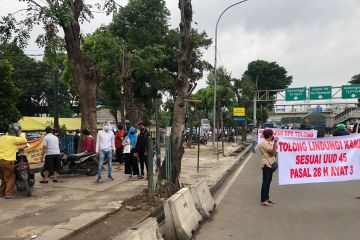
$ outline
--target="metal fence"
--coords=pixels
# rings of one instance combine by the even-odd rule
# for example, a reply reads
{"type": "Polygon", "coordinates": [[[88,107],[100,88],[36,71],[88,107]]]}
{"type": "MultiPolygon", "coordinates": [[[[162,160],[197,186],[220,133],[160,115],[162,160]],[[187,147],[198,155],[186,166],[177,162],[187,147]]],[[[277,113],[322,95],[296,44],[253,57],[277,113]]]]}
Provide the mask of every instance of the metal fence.
{"type": "Polygon", "coordinates": [[[69,154],[71,154],[75,153],[74,144],[74,137],[72,136],[67,136],[63,137],[60,137],[59,141],[60,145],[60,149],[63,150],[69,154]]]}

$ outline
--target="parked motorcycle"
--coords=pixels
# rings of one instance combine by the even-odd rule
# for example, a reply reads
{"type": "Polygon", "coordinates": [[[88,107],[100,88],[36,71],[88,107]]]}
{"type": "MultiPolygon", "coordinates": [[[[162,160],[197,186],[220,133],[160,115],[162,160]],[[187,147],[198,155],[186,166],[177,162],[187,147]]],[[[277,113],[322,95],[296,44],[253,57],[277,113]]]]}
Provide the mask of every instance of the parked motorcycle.
{"type": "Polygon", "coordinates": [[[26,196],[31,197],[32,195],[32,189],[35,183],[35,176],[32,172],[29,165],[27,157],[24,154],[24,149],[31,146],[27,144],[26,146],[17,150],[16,155],[15,171],[16,175],[15,186],[16,184],[16,189],[21,192],[25,192],[26,196]]]}
{"type": "MultiPolygon", "coordinates": [[[[59,173],[60,175],[69,174],[84,174],[88,176],[93,176],[97,175],[98,165],[95,153],[87,152],[76,154],[72,154],[68,155],[63,151],[61,151],[60,163],[61,169],[60,167],[59,173]]],[[[41,174],[42,177],[44,177],[44,173],[45,169],[42,169],[41,174]]],[[[49,177],[50,176],[54,173],[49,173],[49,177]]]]}

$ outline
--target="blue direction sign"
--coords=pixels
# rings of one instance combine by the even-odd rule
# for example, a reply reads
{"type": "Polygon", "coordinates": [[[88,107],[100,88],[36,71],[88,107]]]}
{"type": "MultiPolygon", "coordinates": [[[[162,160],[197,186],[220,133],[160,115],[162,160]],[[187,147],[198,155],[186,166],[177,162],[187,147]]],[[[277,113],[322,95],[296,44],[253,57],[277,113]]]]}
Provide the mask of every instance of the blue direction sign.
{"type": "Polygon", "coordinates": [[[235,122],[236,121],[242,122],[246,120],[246,118],[244,117],[235,117],[233,118],[235,122]]]}

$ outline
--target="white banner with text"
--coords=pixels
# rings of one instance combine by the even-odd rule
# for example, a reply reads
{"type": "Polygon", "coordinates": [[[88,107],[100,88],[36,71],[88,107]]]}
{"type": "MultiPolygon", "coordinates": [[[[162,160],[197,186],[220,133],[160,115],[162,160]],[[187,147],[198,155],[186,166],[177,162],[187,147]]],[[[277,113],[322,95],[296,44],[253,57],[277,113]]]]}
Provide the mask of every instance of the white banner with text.
{"type": "Polygon", "coordinates": [[[360,179],[360,133],[346,136],[313,139],[281,137],[279,139],[277,153],[278,153],[279,175],[279,185],[311,183],[346,181],[360,179]]]}
{"type": "MultiPolygon", "coordinates": [[[[266,129],[270,129],[273,131],[274,137],[285,137],[304,138],[316,138],[317,136],[317,130],[302,130],[286,129],[268,128],[266,129]]],[[[263,133],[265,129],[259,129],[258,132],[258,143],[259,145],[264,138],[263,135],[263,133]]]]}

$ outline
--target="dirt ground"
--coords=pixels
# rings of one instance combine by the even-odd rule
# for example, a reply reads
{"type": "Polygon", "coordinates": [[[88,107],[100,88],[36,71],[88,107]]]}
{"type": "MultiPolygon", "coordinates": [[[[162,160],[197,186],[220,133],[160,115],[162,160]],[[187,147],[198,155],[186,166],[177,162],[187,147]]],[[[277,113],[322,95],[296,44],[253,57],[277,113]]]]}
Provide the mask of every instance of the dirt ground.
{"type": "Polygon", "coordinates": [[[146,191],[143,192],[143,193],[130,199],[125,202],[123,207],[117,212],[113,214],[101,221],[74,235],[69,239],[74,240],[87,240],[91,239],[102,240],[107,240],[112,239],[128,228],[136,224],[142,220],[147,216],[158,208],[163,203],[158,201],[154,202],[152,206],[149,206],[147,202],[146,191]],[[126,207],[138,209],[133,211],[127,209],[126,207]]]}

